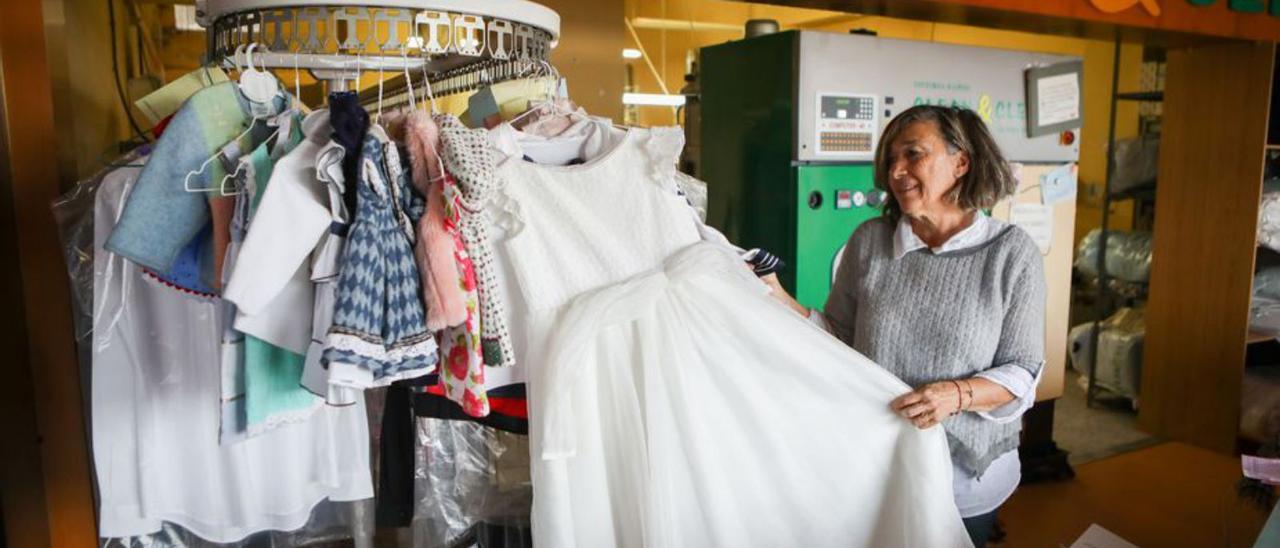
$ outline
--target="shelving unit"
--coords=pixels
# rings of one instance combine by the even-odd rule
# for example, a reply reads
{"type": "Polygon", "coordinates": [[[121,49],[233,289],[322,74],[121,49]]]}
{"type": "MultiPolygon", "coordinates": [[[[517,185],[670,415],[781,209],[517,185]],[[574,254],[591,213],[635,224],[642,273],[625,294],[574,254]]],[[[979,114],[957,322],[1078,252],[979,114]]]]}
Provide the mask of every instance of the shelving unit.
{"type": "Polygon", "coordinates": [[[1137,284],[1111,279],[1106,269],[1106,252],[1110,231],[1110,210],[1113,203],[1128,200],[1135,201],[1135,212],[1142,207],[1153,207],[1157,190],[1153,184],[1114,193],[1111,190],[1116,169],[1115,144],[1117,106],[1120,101],[1163,102],[1164,91],[1119,92],[1119,75],[1121,43],[1118,35],[1114,44],[1111,101],[1107,148],[1107,165],[1102,198],[1102,216],[1096,258],[1096,272],[1097,316],[1090,334],[1091,342],[1088,384],[1086,392],[1086,405],[1092,406],[1100,389],[1096,381],[1101,323],[1115,312],[1118,298],[1129,300],[1145,300],[1147,295],[1147,284],[1137,284]]]}

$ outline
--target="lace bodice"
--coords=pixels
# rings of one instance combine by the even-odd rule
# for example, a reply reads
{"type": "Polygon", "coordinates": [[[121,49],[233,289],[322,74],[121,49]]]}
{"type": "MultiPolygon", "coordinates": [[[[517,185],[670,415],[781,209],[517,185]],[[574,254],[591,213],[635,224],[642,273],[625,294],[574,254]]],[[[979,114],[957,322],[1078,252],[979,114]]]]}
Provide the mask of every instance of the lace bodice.
{"type": "Polygon", "coordinates": [[[631,129],[615,148],[587,163],[574,166],[542,166],[511,156],[499,164],[496,174],[503,184],[493,199],[499,222],[506,225],[508,236],[503,244],[511,255],[522,291],[533,311],[543,311],[563,305],[578,294],[658,268],[669,255],[701,239],[686,202],[674,189],[676,158],[684,143],[680,128],[631,129]]]}

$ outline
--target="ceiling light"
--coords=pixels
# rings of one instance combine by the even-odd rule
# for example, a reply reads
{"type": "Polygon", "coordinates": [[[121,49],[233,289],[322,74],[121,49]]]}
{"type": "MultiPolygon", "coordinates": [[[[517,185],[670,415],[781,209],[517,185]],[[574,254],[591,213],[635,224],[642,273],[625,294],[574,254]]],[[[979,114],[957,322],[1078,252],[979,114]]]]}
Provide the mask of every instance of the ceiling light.
{"type": "Polygon", "coordinates": [[[675,107],[684,105],[687,98],[683,95],[653,94],[647,93],[623,93],[623,103],[629,105],[662,106],[666,106],[675,107]]]}

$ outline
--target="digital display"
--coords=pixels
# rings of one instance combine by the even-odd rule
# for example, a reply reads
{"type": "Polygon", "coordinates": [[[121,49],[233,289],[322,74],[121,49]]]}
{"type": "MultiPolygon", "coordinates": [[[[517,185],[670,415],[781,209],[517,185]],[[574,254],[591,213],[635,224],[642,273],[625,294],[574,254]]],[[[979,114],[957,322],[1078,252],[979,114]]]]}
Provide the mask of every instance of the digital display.
{"type": "MultiPolygon", "coordinates": [[[[814,146],[816,154],[831,157],[836,156],[844,158],[861,157],[871,154],[875,147],[879,121],[877,115],[879,100],[876,95],[848,92],[843,93],[817,93],[818,118],[815,125],[814,146]]],[[[853,201],[856,197],[848,196],[853,201]]]]}
{"type": "Polygon", "coordinates": [[[841,119],[870,120],[874,119],[875,101],[874,97],[856,97],[828,96],[821,97],[821,117],[825,119],[841,119]]]}

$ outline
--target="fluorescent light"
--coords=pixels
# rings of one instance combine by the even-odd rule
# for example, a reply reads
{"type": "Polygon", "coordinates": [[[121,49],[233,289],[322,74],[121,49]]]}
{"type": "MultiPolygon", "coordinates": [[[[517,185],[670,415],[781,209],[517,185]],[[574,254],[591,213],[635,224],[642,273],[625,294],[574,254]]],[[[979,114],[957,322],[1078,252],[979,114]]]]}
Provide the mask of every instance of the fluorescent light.
{"type": "Polygon", "coordinates": [[[626,48],[622,50],[622,57],[626,59],[638,59],[642,57],[642,53],[640,50],[633,48],[626,48]]]}
{"type": "Polygon", "coordinates": [[[736,24],[718,23],[677,19],[637,17],[630,20],[633,26],[639,29],[662,30],[707,31],[717,31],[742,33],[744,29],[743,24],[736,24]]]}
{"type": "Polygon", "coordinates": [[[630,105],[663,106],[670,106],[672,107],[685,105],[686,97],[682,95],[650,94],[649,93],[623,93],[623,103],[630,105]]]}

